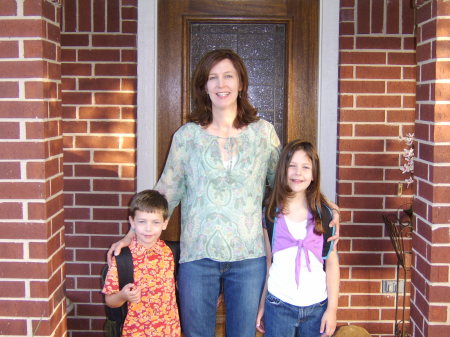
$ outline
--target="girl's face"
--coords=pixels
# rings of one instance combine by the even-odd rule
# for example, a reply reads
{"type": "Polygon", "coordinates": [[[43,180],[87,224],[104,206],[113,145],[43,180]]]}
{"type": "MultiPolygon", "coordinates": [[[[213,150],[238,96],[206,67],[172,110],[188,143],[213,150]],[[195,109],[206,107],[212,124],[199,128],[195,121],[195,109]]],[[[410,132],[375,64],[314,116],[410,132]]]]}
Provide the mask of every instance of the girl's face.
{"type": "Polygon", "coordinates": [[[313,167],[311,159],[308,156],[303,150],[297,150],[294,154],[288,166],[287,173],[288,185],[295,194],[300,193],[305,193],[307,189],[313,180],[313,167]]]}
{"type": "Polygon", "coordinates": [[[215,66],[211,68],[206,85],[206,90],[212,102],[212,110],[223,110],[231,107],[233,108],[237,107],[237,99],[241,86],[239,82],[239,78],[238,73],[229,59],[225,59],[218,62],[215,66]]]}

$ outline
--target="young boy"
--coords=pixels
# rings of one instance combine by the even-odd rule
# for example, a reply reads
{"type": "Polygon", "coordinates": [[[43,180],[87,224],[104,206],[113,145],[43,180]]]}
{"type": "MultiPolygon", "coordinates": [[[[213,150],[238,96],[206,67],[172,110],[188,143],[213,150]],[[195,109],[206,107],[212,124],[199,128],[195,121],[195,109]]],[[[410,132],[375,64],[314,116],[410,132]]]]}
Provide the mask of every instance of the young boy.
{"type": "Polygon", "coordinates": [[[168,203],[164,196],[155,190],[145,190],[138,193],[132,198],[129,208],[129,221],[132,229],[136,235],[129,247],[132,253],[134,272],[134,283],[129,283],[119,291],[117,266],[114,258],[107,275],[104,287],[102,291],[105,295],[106,304],[111,307],[119,307],[128,301],[128,313],[122,331],[122,336],[161,336],[174,337],[181,336],[180,326],[175,294],[174,261],[170,248],[159,238],[162,232],[167,227],[168,219],[168,203]]]}

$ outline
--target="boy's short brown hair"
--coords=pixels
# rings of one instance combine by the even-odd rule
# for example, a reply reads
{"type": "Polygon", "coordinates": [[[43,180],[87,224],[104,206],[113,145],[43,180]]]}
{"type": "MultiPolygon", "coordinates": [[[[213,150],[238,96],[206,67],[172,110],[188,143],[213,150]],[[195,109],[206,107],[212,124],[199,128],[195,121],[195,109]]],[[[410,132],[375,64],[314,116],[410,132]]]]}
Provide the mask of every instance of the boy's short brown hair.
{"type": "Polygon", "coordinates": [[[129,215],[134,219],[136,211],[140,211],[152,213],[157,212],[161,212],[164,220],[168,219],[168,204],[167,200],[164,195],[157,191],[148,189],[149,190],[144,190],[135,194],[131,200],[129,204],[129,215]]]}

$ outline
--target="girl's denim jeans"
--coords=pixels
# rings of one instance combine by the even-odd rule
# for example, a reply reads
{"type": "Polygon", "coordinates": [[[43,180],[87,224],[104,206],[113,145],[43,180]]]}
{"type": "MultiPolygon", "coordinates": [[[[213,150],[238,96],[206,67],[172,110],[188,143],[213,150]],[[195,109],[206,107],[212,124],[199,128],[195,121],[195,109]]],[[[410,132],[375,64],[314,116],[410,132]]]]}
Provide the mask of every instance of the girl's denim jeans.
{"type": "Polygon", "coordinates": [[[321,302],[308,306],[302,307],[296,306],[286,303],[269,293],[268,294],[265,301],[264,322],[265,332],[266,330],[265,337],[318,337],[322,335],[320,332],[321,319],[327,307],[328,302],[327,299],[321,302]]]}

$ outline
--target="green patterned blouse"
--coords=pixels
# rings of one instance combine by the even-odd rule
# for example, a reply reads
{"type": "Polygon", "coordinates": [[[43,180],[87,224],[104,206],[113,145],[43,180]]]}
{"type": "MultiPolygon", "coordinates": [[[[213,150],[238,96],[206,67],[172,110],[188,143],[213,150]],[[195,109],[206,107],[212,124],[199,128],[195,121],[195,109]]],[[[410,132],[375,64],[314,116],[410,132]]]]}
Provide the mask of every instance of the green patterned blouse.
{"type": "Polygon", "coordinates": [[[211,135],[197,124],[189,123],[182,126],[174,135],[164,170],[156,188],[168,198],[170,213],[181,202],[181,263],[207,258],[219,261],[237,261],[245,259],[260,257],[265,255],[261,221],[262,213],[262,203],[266,180],[272,186],[280,149],[280,142],[273,126],[265,120],[260,120],[247,126],[241,133],[234,137],[226,138],[211,135]]]}

